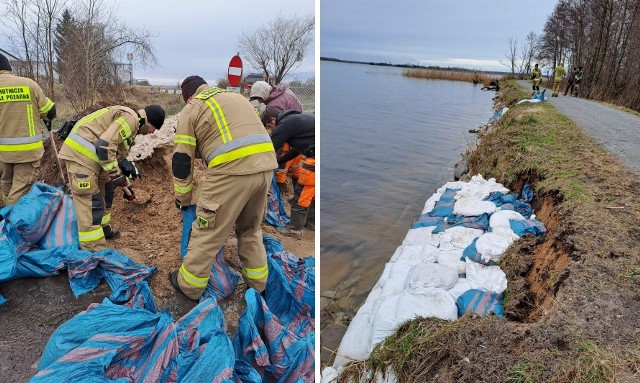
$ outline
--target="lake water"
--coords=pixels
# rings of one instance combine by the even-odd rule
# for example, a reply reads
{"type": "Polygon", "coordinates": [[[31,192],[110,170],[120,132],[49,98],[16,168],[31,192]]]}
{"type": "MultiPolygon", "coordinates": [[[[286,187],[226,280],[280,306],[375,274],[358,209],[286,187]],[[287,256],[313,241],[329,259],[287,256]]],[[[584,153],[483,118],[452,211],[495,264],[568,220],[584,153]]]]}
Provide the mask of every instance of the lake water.
{"type": "Polygon", "coordinates": [[[321,292],[332,290],[342,283],[339,295],[350,295],[351,303],[359,307],[381,274],[384,267],[435,189],[453,179],[454,165],[459,156],[476,137],[467,130],[479,127],[491,117],[493,91],[484,91],[470,83],[402,77],[402,69],[376,66],[321,61],[320,196],[320,238],[321,292]]]}

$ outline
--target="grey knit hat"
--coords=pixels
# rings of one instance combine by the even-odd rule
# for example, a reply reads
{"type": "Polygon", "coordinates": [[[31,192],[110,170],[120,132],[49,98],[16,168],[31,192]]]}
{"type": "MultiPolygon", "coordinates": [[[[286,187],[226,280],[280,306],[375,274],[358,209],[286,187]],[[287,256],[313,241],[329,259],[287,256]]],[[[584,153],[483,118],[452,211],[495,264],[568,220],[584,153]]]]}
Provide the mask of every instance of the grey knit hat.
{"type": "Polygon", "coordinates": [[[256,81],[251,87],[250,98],[256,97],[260,97],[266,101],[268,98],[272,88],[267,82],[263,81],[256,81]]]}

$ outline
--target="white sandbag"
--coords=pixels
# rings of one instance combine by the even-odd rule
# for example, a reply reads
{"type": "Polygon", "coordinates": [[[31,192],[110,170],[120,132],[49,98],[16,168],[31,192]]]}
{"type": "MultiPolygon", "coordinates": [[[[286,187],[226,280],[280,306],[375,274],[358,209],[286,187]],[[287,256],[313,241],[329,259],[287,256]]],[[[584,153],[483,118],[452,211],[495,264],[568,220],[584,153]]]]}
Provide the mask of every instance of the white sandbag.
{"type": "Polygon", "coordinates": [[[319,383],[331,383],[337,381],[338,377],[342,371],[338,371],[336,368],[332,367],[327,367],[322,370],[321,375],[321,382],[319,383]]]}
{"type": "MultiPolygon", "coordinates": [[[[405,282],[412,268],[418,264],[422,264],[421,260],[405,260],[386,264],[389,265],[389,271],[386,278],[382,284],[382,289],[378,298],[385,298],[391,295],[396,295],[402,292],[405,288],[405,282]]],[[[373,311],[375,311],[377,303],[374,304],[373,311]]]]}
{"type": "MultiPolygon", "coordinates": [[[[370,319],[371,327],[371,336],[367,341],[369,346],[368,351],[369,352],[380,342],[390,335],[394,333],[398,325],[396,322],[396,310],[400,294],[396,295],[393,295],[386,298],[381,298],[376,310],[372,315],[370,319]]],[[[344,343],[344,337],[341,344],[344,343]]],[[[365,359],[357,359],[361,361],[365,359]]]]}
{"type": "Polygon", "coordinates": [[[446,290],[435,288],[427,289],[413,290],[409,289],[400,294],[396,308],[396,319],[398,326],[405,322],[418,317],[434,317],[447,320],[454,320],[458,318],[457,311],[457,307],[455,301],[446,290]]]}
{"type": "Polygon", "coordinates": [[[454,300],[449,293],[441,289],[432,288],[422,290],[418,293],[411,290],[405,290],[400,295],[389,297],[384,303],[379,306],[378,311],[374,313],[374,317],[372,321],[371,344],[370,351],[380,342],[395,332],[399,326],[409,320],[419,317],[435,317],[449,320],[453,320],[457,319],[457,308],[454,300]]]}
{"type": "Polygon", "coordinates": [[[461,189],[468,183],[464,181],[449,181],[442,186],[437,189],[436,192],[441,194],[445,192],[447,188],[448,189],[461,189]]]}
{"type": "Polygon", "coordinates": [[[449,249],[439,249],[436,255],[437,259],[437,263],[448,266],[456,271],[456,276],[465,274],[466,270],[466,263],[461,259],[464,249],[458,248],[453,248],[449,249]]]}
{"type": "Polygon", "coordinates": [[[410,270],[405,282],[405,288],[415,290],[413,291],[426,288],[439,288],[447,290],[453,287],[457,283],[458,275],[457,270],[444,264],[432,263],[422,263],[414,266],[410,270]]]}
{"type": "Polygon", "coordinates": [[[503,227],[510,228],[509,220],[511,219],[520,221],[525,219],[521,214],[515,211],[511,210],[500,210],[491,215],[489,219],[490,227],[495,228],[499,227],[503,227]]]}
{"type": "Polygon", "coordinates": [[[409,245],[405,246],[399,246],[394,253],[391,259],[391,262],[395,262],[405,260],[419,260],[424,263],[431,263],[436,262],[436,258],[435,253],[438,248],[434,246],[430,245],[409,245]]]}
{"type": "Polygon", "coordinates": [[[473,289],[476,289],[490,292],[501,293],[507,289],[507,281],[506,274],[501,270],[499,266],[486,266],[467,259],[467,271],[466,278],[473,289]]]}
{"type": "Polygon", "coordinates": [[[370,343],[372,331],[370,324],[370,318],[371,314],[367,312],[363,313],[359,311],[350,323],[341,341],[333,366],[337,368],[355,360],[366,360],[370,353],[370,343]]]}
{"type": "Polygon", "coordinates": [[[436,192],[426,201],[423,209],[421,214],[424,214],[430,212],[435,206],[435,205],[439,200],[443,193],[444,192],[436,192]]]}
{"type": "Polygon", "coordinates": [[[447,291],[456,301],[456,299],[467,291],[472,289],[473,288],[467,278],[462,278],[460,277],[452,288],[448,289],[447,291]]]}
{"type": "Polygon", "coordinates": [[[480,174],[472,177],[470,181],[458,192],[454,198],[457,200],[461,199],[470,198],[482,200],[489,196],[493,192],[501,192],[506,194],[510,191],[501,184],[496,182],[494,177],[486,181],[480,174]]]}
{"type": "Polygon", "coordinates": [[[489,201],[485,201],[477,198],[471,197],[457,199],[454,206],[453,214],[457,215],[468,216],[476,216],[484,214],[492,214],[498,210],[497,206],[493,202],[489,201]]]}
{"type": "Polygon", "coordinates": [[[484,232],[483,230],[464,227],[460,226],[456,226],[448,229],[443,232],[439,233],[439,249],[465,249],[477,237],[481,236],[484,232]]]}
{"type": "MultiPolygon", "coordinates": [[[[484,260],[491,260],[498,263],[505,251],[513,242],[519,238],[514,232],[512,236],[506,232],[505,228],[496,228],[495,231],[482,234],[478,239],[476,243],[476,250],[481,254],[484,260]]],[[[510,228],[511,232],[513,232],[510,228]]]]}
{"type": "Polygon", "coordinates": [[[435,226],[431,226],[429,227],[425,227],[413,229],[410,229],[404,239],[401,245],[427,245],[438,246],[440,239],[440,234],[433,234],[432,232],[435,226]]]}

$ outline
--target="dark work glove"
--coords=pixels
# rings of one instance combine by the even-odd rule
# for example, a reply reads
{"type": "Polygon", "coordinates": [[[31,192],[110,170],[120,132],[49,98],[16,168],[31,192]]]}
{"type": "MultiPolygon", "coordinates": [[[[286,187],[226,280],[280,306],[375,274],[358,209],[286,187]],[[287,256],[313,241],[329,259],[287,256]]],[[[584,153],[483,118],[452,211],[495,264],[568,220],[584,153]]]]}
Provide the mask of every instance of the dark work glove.
{"type": "Polygon", "coordinates": [[[136,199],[135,193],[132,185],[128,185],[124,187],[123,188],[123,198],[128,201],[132,201],[136,199]],[[128,190],[128,194],[127,192],[128,190]]]}
{"type": "Polygon", "coordinates": [[[134,163],[125,159],[119,162],[119,166],[123,174],[127,177],[131,179],[140,178],[142,177],[141,171],[139,169],[134,163]]]}
{"type": "Polygon", "coordinates": [[[52,123],[51,120],[45,120],[44,122],[46,127],[49,132],[51,132],[51,127],[52,123]]]}
{"type": "Polygon", "coordinates": [[[180,202],[180,201],[176,199],[175,202],[176,207],[181,210],[184,211],[186,211],[188,208],[188,206],[183,206],[180,202]]]}
{"type": "Polygon", "coordinates": [[[117,176],[111,177],[111,181],[113,182],[114,187],[122,187],[126,185],[127,183],[127,179],[125,175],[121,173],[117,176]]]}

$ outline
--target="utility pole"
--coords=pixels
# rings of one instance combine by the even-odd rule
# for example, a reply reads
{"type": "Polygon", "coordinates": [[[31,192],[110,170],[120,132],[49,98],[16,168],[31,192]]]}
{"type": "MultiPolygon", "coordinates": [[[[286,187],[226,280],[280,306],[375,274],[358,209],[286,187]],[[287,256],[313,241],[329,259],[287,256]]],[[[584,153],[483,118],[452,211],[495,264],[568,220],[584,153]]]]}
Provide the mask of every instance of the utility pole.
{"type": "Polygon", "coordinates": [[[133,55],[133,53],[127,53],[127,58],[129,62],[130,81],[130,85],[133,85],[132,65],[133,55]]]}

